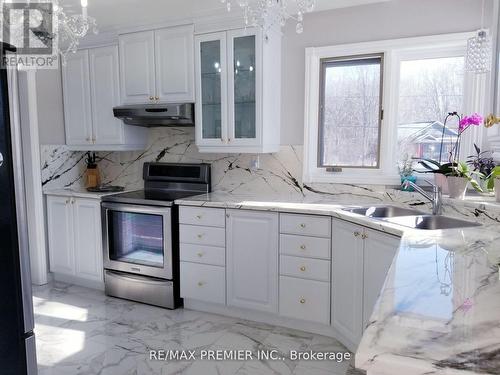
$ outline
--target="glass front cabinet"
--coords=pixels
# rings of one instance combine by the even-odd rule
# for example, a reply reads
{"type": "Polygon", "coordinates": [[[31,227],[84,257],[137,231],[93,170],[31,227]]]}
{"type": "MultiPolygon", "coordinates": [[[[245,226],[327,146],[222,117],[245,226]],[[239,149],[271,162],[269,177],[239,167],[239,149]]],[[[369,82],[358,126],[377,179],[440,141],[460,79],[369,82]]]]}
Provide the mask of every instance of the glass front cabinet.
{"type": "Polygon", "coordinates": [[[260,28],[248,28],[244,29],[197,35],[196,40],[196,143],[200,152],[270,153],[278,151],[280,134],[281,54],[281,36],[277,33],[269,33],[265,36],[260,28]]]}

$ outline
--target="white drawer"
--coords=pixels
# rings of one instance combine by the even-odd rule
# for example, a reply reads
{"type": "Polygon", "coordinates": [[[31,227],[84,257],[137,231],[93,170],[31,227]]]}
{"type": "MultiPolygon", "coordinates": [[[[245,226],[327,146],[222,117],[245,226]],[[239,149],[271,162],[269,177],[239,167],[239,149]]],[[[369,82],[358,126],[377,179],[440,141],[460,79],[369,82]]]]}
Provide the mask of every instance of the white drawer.
{"type": "Polygon", "coordinates": [[[221,266],[225,266],[225,247],[218,247],[202,245],[180,243],[180,260],[183,261],[191,262],[221,266]]]}
{"type": "Polygon", "coordinates": [[[330,282],[330,269],[331,265],[330,261],[326,260],[281,255],[280,258],[280,275],[289,276],[326,282],[330,282]]]}
{"type": "Polygon", "coordinates": [[[330,217],[310,215],[286,214],[280,214],[280,233],[304,235],[330,238],[331,228],[331,221],[330,217]]]}
{"type": "Polygon", "coordinates": [[[180,262],[180,293],[182,298],[190,298],[203,301],[216,303],[225,304],[226,294],[225,290],[226,286],[225,279],[225,268],[217,266],[199,264],[184,262],[180,262]]]}
{"type": "Polygon", "coordinates": [[[279,307],[280,315],[310,321],[326,324],[330,324],[330,284],[325,282],[306,280],[283,276],[280,276],[280,300],[279,307]]]}
{"type": "Polygon", "coordinates": [[[179,209],[179,222],[183,224],[200,225],[207,226],[218,227],[225,228],[225,210],[221,209],[200,207],[195,207],[181,206],[179,209]]]}
{"type": "Polygon", "coordinates": [[[225,247],[225,229],[212,227],[202,226],[188,225],[182,224],[179,226],[180,234],[180,243],[196,244],[214,246],[225,247]]]}
{"type": "Polygon", "coordinates": [[[331,259],[330,239],[324,238],[301,236],[284,234],[280,234],[280,253],[283,254],[302,257],[306,257],[324,259],[331,259]]]}

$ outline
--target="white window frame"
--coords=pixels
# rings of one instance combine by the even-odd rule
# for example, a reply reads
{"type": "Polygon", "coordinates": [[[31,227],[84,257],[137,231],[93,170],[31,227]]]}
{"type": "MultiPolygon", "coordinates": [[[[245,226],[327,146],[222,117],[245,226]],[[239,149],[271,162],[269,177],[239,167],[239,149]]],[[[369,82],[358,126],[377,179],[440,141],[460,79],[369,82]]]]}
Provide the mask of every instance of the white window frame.
{"type": "MultiPolygon", "coordinates": [[[[305,112],[303,181],[307,183],[326,183],[400,185],[400,178],[397,171],[397,118],[399,98],[399,72],[400,62],[408,59],[426,57],[439,57],[451,53],[465,52],[468,38],[474,36],[476,32],[469,32],[399,39],[321,47],[306,48],[305,87],[305,112]],[[382,108],[385,114],[381,123],[379,168],[345,168],[340,172],[327,172],[326,168],[318,167],[318,141],[321,59],[371,54],[384,53],[382,108]]],[[[466,74],[464,92],[468,94],[464,104],[464,112],[468,114],[473,112],[484,113],[488,89],[487,84],[490,74],[466,74]]],[[[465,133],[462,150],[463,156],[472,153],[474,142],[483,145],[484,127],[475,128],[465,133]]]]}

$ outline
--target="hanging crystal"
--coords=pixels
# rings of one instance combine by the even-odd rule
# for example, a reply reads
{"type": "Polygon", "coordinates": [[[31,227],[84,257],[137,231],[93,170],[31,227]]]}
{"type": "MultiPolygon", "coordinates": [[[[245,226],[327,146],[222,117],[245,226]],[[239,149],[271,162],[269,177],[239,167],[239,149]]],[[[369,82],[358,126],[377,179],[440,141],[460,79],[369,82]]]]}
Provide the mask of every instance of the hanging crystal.
{"type": "Polygon", "coordinates": [[[485,30],[478,30],[477,35],[469,39],[467,43],[466,62],[466,71],[474,73],[486,73],[491,71],[491,57],[492,52],[491,45],[491,39],[485,30]]]}

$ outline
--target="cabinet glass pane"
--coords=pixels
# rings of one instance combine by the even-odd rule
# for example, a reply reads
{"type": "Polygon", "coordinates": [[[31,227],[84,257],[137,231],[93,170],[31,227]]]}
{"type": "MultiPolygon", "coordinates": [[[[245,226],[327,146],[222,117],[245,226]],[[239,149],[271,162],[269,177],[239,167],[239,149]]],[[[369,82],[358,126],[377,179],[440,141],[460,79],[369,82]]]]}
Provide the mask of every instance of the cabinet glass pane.
{"type": "Polygon", "coordinates": [[[217,139],[222,137],[221,123],[221,75],[222,69],[220,60],[221,52],[221,48],[220,41],[217,40],[213,41],[201,42],[201,74],[202,108],[202,136],[206,139],[217,139]]]}
{"type": "Polygon", "coordinates": [[[256,138],[256,77],[255,79],[256,69],[255,60],[256,56],[255,35],[234,38],[234,120],[235,138],[256,138]]]}

